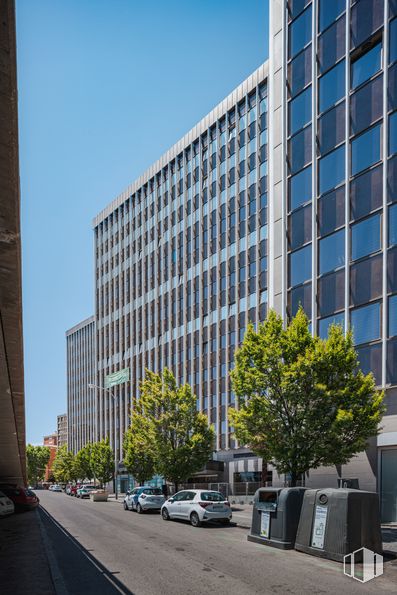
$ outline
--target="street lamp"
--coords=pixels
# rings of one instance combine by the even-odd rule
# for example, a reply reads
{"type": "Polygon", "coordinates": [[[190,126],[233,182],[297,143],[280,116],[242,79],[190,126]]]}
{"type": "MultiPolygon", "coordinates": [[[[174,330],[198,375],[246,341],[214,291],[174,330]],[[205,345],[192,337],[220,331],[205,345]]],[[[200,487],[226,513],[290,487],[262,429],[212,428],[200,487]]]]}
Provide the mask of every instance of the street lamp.
{"type": "Polygon", "coordinates": [[[108,393],[112,396],[114,404],[114,465],[115,469],[114,476],[115,495],[116,501],[118,498],[117,474],[117,452],[116,429],[116,406],[115,408],[116,397],[110,389],[103,387],[91,383],[87,385],[89,389],[96,389],[101,390],[108,393]]]}

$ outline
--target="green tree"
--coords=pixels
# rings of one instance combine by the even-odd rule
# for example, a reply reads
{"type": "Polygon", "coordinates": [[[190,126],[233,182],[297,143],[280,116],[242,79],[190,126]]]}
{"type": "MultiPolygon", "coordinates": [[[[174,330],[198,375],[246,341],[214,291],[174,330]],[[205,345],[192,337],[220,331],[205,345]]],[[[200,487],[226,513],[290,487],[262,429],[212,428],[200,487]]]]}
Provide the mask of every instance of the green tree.
{"type": "Polygon", "coordinates": [[[75,469],[77,477],[78,478],[83,481],[86,479],[90,480],[94,475],[92,470],[91,463],[91,454],[92,444],[88,443],[80,449],[77,453],[75,457],[75,469]]]}
{"type": "Polygon", "coordinates": [[[44,480],[46,467],[50,458],[50,448],[46,446],[36,446],[28,444],[26,448],[27,468],[28,480],[30,484],[37,485],[38,482],[44,480]]]}
{"type": "Polygon", "coordinates": [[[155,473],[155,452],[154,445],[153,424],[139,412],[134,410],[131,415],[131,421],[130,426],[126,432],[124,438],[124,463],[127,469],[137,481],[140,485],[144,485],[146,481],[152,478],[155,473]]]}
{"type": "Polygon", "coordinates": [[[307,319],[304,310],[300,309],[287,328],[283,329],[282,320],[274,311],[270,311],[265,322],[259,325],[257,332],[249,326],[242,344],[235,354],[235,367],[231,374],[233,388],[239,400],[239,410],[229,409],[229,417],[239,441],[250,446],[254,452],[273,464],[279,473],[289,474],[293,486],[302,474],[319,467],[346,464],[353,455],[365,449],[369,438],[377,434],[384,410],[382,392],[376,390],[373,375],[366,375],[360,370],[351,331],[345,336],[341,327],[336,325],[331,326],[326,340],[311,336],[307,319]]]}
{"type": "Polygon", "coordinates": [[[109,440],[108,437],[91,445],[90,464],[93,476],[99,480],[102,486],[109,482],[113,478],[115,469],[114,464],[114,454],[109,444],[109,440]]]}
{"type": "Polygon", "coordinates": [[[177,491],[180,483],[196,472],[200,470],[211,457],[214,444],[214,429],[208,425],[207,417],[196,410],[196,398],[189,384],[178,386],[172,372],[166,368],[162,373],[158,374],[146,370],[146,376],[140,385],[141,394],[137,406],[137,412],[146,418],[150,433],[153,438],[153,448],[155,463],[155,471],[173,483],[177,491]]]}
{"type": "Polygon", "coordinates": [[[75,458],[74,454],[68,450],[66,445],[58,448],[56,456],[53,463],[52,470],[55,477],[56,481],[64,483],[71,481],[76,481],[78,477],[75,458]]]}

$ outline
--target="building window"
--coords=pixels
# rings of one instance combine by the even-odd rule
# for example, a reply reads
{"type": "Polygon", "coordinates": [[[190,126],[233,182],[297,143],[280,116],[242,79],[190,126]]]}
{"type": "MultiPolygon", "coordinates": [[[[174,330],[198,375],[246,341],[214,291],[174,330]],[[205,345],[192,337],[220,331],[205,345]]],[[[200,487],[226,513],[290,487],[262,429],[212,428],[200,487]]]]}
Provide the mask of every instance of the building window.
{"type": "Polygon", "coordinates": [[[320,256],[319,263],[319,273],[322,274],[329,272],[345,265],[345,230],[343,229],[335,233],[320,240],[319,245],[320,256]]]}
{"type": "Polygon", "coordinates": [[[345,219],[345,186],[342,186],[337,189],[332,191],[319,199],[318,204],[318,209],[319,229],[320,235],[325,235],[344,225],[345,219]]]}
{"type": "Polygon", "coordinates": [[[394,112],[389,118],[389,145],[388,150],[389,156],[397,152],[397,112],[394,112]]]}
{"type": "Polygon", "coordinates": [[[352,176],[366,169],[381,159],[381,125],[379,124],[353,140],[351,146],[351,166],[352,176]]]}
{"type": "Polygon", "coordinates": [[[380,339],[380,303],[377,302],[351,311],[351,325],[354,337],[354,343],[357,345],[380,339]]]}
{"type": "Polygon", "coordinates": [[[389,64],[397,60],[397,19],[394,19],[394,20],[390,22],[389,29],[389,64]]]}
{"type": "Polygon", "coordinates": [[[312,170],[311,165],[291,178],[289,182],[290,188],[290,209],[293,210],[311,199],[312,195],[312,170]]]}
{"type": "Polygon", "coordinates": [[[352,88],[356,88],[371,77],[381,69],[382,44],[379,43],[354,62],[351,64],[351,82],[352,88]]]}
{"type": "Polygon", "coordinates": [[[288,296],[289,300],[289,314],[292,318],[295,316],[300,306],[302,306],[305,312],[309,319],[311,318],[312,290],[312,283],[307,283],[295,288],[290,291],[288,296]]]}
{"type": "Polygon", "coordinates": [[[362,87],[351,96],[351,102],[350,106],[351,114],[351,133],[355,135],[368,128],[376,121],[382,117],[383,109],[383,77],[379,76],[374,79],[362,87]]]}
{"type": "Polygon", "coordinates": [[[323,112],[333,105],[345,95],[345,61],[343,60],[336,66],[319,79],[319,112],[323,112]]]}
{"type": "Polygon", "coordinates": [[[388,305],[388,337],[397,336],[397,295],[389,296],[388,305]]]}
{"type": "Polygon", "coordinates": [[[312,210],[311,203],[303,208],[294,211],[289,218],[289,236],[291,249],[293,250],[303,245],[311,240],[312,232],[312,210]]]}
{"type": "MultiPolygon", "coordinates": [[[[319,72],[322,73],[332,67],[345,53],[345,15],[339,19],[320,36],[318,42],[318,52],[319,72]]],[[[332,5],[334,4],[328,1],[327,4],[332,5]]]]}
{"type": "Polygon", "coordinates": [[[379,166],[368,171],[358,176],[351,182],[350,187],[351,219],[356,220],[368,215],[372,211],[374,211],[382,206],[382,165],[379,166]]]}
{"type": "Polygon", "coordinates": [[[374,256],[360,261],[350,267],[350,305],[355,306],[370,302],[382,296],[382,254],[378,254],[374,256]]]}
{"type": "Polygon", "coordinates": [[[384,12],[384,6],[385,0],[362,0],[350,3],[354,6],[352,6],[351,13],[351,47],[357,47],[371,36],[383,24],[384,12]]]}
{"type": "Polygon", "coordinates": [[[318,139],[320,151],[322,155],[328,152],[345,140],[345,102],[343,101],[335,107],[324,114],[318,121],[318,139]]]}
{"type": "Polygon", "coordinates": [[[293,286],[298,285],[310,279],[311,277],[312,246],[308,245],[301,249],[294,252],[290,255],[290,285],[293,286]]]}
{"type": "Polygon", "coordinates": [[[380,214],[377,214],[368,218],[363,221],[352,226],[351,230],[352,236],[351,235],[352,243],[352,260],[358,259],[375,252],[380,249],[380,226],[381,218],[380,214]]]}
{"type": "Polygon", "coordinates": [[[309,87],[289,103],[289,129],[291,135],[298,131],[311,120],[311,111],[312,91],[311,87],[309,87]]]}
{"type": "Polygon", "coordinates": [[[289,56],[292,57],[295,55],[308,44],[311,39],[312,23],[312,9],[310,5],[304,12],[289,25],[289,56]]]}
{"type": "Polygon", "coordinates": [[[344,313],[339,313],[326,318],[320,319],[318,327],[318,334],[321,339],[326,339],[328,335],[329,328],[332,324],[336,324],[341,325],[344,329],[344,313]]]}
{"type": "Polygon", "coordinates": [[[343,309],[345,305],[345,269],[339,269],[338,271],[321,277],[318,282],[318,296],[319,316],[327,316],[343,309]]]}
{"type": "Polygon", "coordinates": [[[294,96],[310,83],[312,76],[312,47],[309,46],[295,58],[292,61],[288,66],[288,83],[291,96],[294,96]]]}
{"type": "Polygon", "coordinates": [[[388,236],[389,246],[392,246],[397,244],[397,204],[390,207],[389,208],[389,215],[388,236]]]}
{"type": "Polygon", "coordinates": [[[312,127],[308,125],[305,129],[298,133],[289,140],[289,162],[291,173],[295,173],[311,162],[312,150],[312,127]]]}
{"type": "Polygon", "coordinates": [[[319,190],[320,194],[323,194],[329,190],[339,185],[345,178],[345,146],[343,145],[326,156],[319,160],[319,190]]]}
{"type": "Polygon", "coordinates": [[[332,23],[337,19],[339,15],[343,13],[345,9],[345,0],[332,0],[330,3],[330,0],[320,0],[319,5],[319,30],[321,31],[328,27],[332,23]]]}

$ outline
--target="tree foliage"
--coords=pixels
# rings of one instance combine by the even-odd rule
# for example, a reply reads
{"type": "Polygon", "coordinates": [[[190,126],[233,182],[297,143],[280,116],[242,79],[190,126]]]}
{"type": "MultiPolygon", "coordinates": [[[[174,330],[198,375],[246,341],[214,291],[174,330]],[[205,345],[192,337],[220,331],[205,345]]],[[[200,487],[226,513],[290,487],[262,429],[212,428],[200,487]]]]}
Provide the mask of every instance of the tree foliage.
{"type": "MultiPolygon", "coordinates": [[[[134,426],[130,429],[134,434],[133,444],[136,452],[140,443],[153,456],[154,466],[154,471],[173,483],[177,491],[178,485],[194,473],[202,469],[206,462],[210,459],[214,443],[214,429],[208,426],[207,417],[197,411],[196,406],[196,398],[189,384],[178,386],[172,372],[166,368],[160,375],[147,370],[145,379],[141,383],[141,395],[136,405],[134,426]]],[[[132,463],[135,455],[134,450],[130,450],[130,443],[128,439],[126,446],[126,456],[132,463]]]]}
{"type": "Polygon", "coordinates": [[[37,485],[38,482],[44,480],[46,467],[50,458],[50,448],[46,446],[36,446],[28,444],[26,448],[27,468],[28,480],[30,484],[37,485]]]}
{"type": "Polygon", "coordinates": [[[153,424],[141,414],[134,410],[131,415],[131,421],[130,426],[126,432],[124,438],[124,463],[127,469],[137,481],[140,485],[144,485],[146,481],[152,478],[155,473],[155,451],[154,446],[155,442],[153,432],[153,424]]]}
{"type": "Polygon", "coordinates": [[[90,455],[90,467],[93,477],[99,480],[102,486],[109,482],[113,477],[115,469],[114,466],[114,454],[109,444],[109,440],[108,437],[98,442],[91,444],[90,455]]]}
{"type": "Polygon", "coordinates": [[[83,481],[87,479],[89,480],[93,478],[93,473],[91,465],[91,454],[92,444],[88,443],[80,449],[77,453],[75,457],[75,468],[76,474],[79,479],[83,481]]]}
{"type": "Polygon", "coordinates": [[[272,463],[279,473],[289,473],[293,486],[299,476],[322,465],[327,466],[345,464],[355,454],[365,449],[368,439],[379,432],[379,426],[384,410],[382,393],[376,390],[373,375],[364,375],[360,369],[351,331],[345,336],[341,327],[336,325],[331,326],[326,340],[311,336],[307,317],[301,308],[287,328],[283,329],[282,320],[274,311],[270,311],[265,322],[259,325],[257,332],[249,325],[242,346],[235,352],[235,367],[231,374],[233,388],[239,400],[239,410],[229,409],[229,417],[239,441],[248,445],[265,460],[272,463]]]}
{"type": "Polygon", "coordinates": [[[53,463],[52,470],[56,481],[63,483],[76,481],[78,478],[78,471],[74,454],[68,450],[66,445],[62,445],[64,446],[59,447],[53,463]]]}

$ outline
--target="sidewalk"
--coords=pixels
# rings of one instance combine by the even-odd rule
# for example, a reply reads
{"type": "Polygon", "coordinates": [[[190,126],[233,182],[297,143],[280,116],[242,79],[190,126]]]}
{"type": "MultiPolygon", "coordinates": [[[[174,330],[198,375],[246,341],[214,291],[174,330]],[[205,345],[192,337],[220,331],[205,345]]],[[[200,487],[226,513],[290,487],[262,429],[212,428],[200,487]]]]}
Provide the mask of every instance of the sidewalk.
{"type": "Polygon", "coordinates": [[[55,595],[55,588],[51,577],[48,560],[45,551],[37,510],[7,516],[0,521],[0,578],[1,592],[5,595],[55,595]]]}

